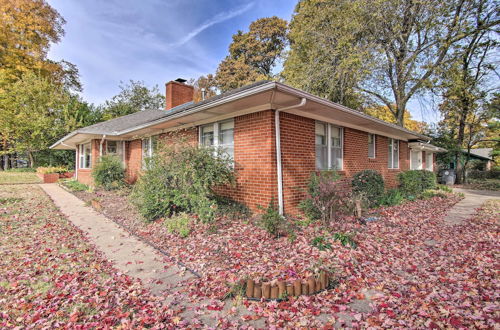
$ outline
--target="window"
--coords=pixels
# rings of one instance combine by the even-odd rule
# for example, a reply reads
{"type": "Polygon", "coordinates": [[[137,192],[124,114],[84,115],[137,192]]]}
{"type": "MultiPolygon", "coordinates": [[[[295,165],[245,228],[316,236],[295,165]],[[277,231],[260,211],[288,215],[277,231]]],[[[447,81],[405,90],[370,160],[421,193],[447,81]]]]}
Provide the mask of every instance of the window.
{"type": "Polygon", "coordinates": [[[123,145],[122,141],[107,141],[106,144],[106,154],[109,155],[122,155],[122,145],[123,145]]]}
{"type": "Polygon", "coordinates": [[[327,124],[320,123],[316,123],[315,148],[316,146],[316,168],[322,170],[328,169],[328,159],[327,136],[327,124]]]}
{"type": "Polygon", "coordinates": [[[429,152],[426,152],[426,169],[429,171],[433,171],[433,159],[434,161],[433,153],[429,152]]]}
{"type": "Polygon", "coordinates": [[[218,149],[217,153],[218,152],[222,152],[228,155],[232,159],[234,159],[234,123],[233,119],[228,121],[218,122],[211,124],[205,125],[200,127],[200,144],[207,147],[213,147],[218,149]]]}
{"type": "Polygon", "coordinates": [[[142,167],[146,169],[147,163],[147,159],[151,158],[154,154],[155,149],[156,151],[157,145],[157,136],[153,136],[146,138],[142,139],[142,167]]]}
{"type": "Polygon", "coordinates": [[[395,139],[389,138],[388,151],[388,168],[391,169],[395,169],[399,168],[399,141],[395,139]]]}
{"type": "Polygon", "coordinates": [[[91,168],[91,156],[92,158],[91,151],[91,143],[86,143],[88,144],[83,144],[79,145],[79,159],[80,157],[79,164],[79,168],[82,169],[87,169],[91,168]]]}
{"type": "Polygon", "coordinates": [[[343,128],[324,123],[316,122],[315,133],[316,163],[316,167],[321,170],[332,169],[341,170],[343,166],[343,128]]]}
{"type": "Polygon", "coordinates": [[[375,158],[376,156],[376,135],[374,134],[368,134],[368,157],[371,158],[375,158]]]}

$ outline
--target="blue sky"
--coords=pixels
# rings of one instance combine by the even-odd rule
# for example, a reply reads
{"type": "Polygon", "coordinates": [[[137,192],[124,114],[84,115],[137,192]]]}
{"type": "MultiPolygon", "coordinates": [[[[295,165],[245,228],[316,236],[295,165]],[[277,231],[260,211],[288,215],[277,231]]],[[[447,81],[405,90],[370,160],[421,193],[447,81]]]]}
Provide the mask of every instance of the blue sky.
{"type": "Polygon", "coordinates": [[[256,19],[275,15],[289,20],[295,6],[296,0],[256,0],[252,1],[232,0],[219,1],[199,0],[71,0],[49,0],[49,2],[67,21],[65,28],[66,34],[60,43],[52,46],[49,57],[55,60],[65,59],[77,65],[84,87],[83,98],[97,104],[117,94],[120,81],[141,80],[150,86],[159,85],[161,89],[167,81],[180,77],[187,78],[195,78],[201,75],[214,72],[219,62],[227,55],[231,37],[238,29],[247,30],[250,23],[256,19]]]}
{"type": "MultiPolygon", "coordinates": [[[[139,0],[47,0],[67,21],[65,28],[66,34],[60,43],[52,46],[49,57],[55,60],[65,59],[77,65],[84,88],[82,98],[98,105],[118,93],[120,81],[137,80],[143,81],[149,86],[158,85],[162,91],[166,82],[179,77],[186,78],[195,78],[203,74],[214,73],[219,63],[227,54],[232,35],[239,30],[247,30],[250,23],[258,18],[276,15],[287,20],[291,18],[297,0],[139,0]]],[[[433,122],[437,119],[436,112],[429,110],[429,105],[422,104],[417,100],[411,100],[409,107],[414,119],[433,122]]]]}

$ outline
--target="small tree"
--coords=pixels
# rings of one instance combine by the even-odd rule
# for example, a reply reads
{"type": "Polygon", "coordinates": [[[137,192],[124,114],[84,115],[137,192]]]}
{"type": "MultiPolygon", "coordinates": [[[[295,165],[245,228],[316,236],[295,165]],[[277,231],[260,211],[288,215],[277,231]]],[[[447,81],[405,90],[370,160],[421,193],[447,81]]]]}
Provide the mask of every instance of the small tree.
{"type": "Polygon", "coordinates": [[[212,148],[194,146],[179,140],[170,145],[160,144],[156,153],[148,162],[148,168],[138,181],[134,188],[133,199],[143,217],[148,220],[152,220],[180,212],[186,212],[195,214],[203,221],[212,221],[216,213],[218,199],[214,187],[234,183],[234,172],[232,166],[232,161],[227,155],[212,148]]]}

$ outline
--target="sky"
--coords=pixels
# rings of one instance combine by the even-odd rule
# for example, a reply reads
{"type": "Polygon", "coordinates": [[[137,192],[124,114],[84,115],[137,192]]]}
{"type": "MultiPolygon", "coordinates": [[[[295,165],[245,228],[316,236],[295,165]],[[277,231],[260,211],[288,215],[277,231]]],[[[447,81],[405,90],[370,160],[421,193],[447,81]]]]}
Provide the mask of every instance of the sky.
{"type": "Polygon", "coordinates": [[[56,61],[64,59],[77,65],[84,88],[83,97],[87,101],[98,104],[118,93],[120,81],[138,80],[143,81],[149,86],[158,85],[162,90],[165,83],[180,77],[188,79],[197,77],[203,74],[214,73],[219,63],[227,54],[232,35],[239,30],[247,30],[250,23],[256,19],[275,15],[290,20],[296,0],[256,0],[252,1],[234,0],[105,0],[48,0],[50,4],[66,19],[65,34],[60,43],[52,46],[48,57],[56,61]]]}
{"type": "MultiPolygon", "coordinates": [[[[250,23],[258,18],[276,16],[290,20],[297,0],[104,0],[48,0],[49,4],[57,10],[65,19],[65,34],[60,43],[53,45],[49,53],[49,58],[56,60],[66,60],[78,66],[83,87],[82,97],[87,101],[96,104],[100,104],[118,93],[120,83],[132,80],[144,81],[147,86],[158,85],[162,92],[165,83],[180,77],[187,79],[214,72],[221,61],[227,54],[232,35],[239,30],[247,31],[250,23]]],[[[429,110],[429,106],[415,100],[409,104],[414,119],[434,122],[436,114],[429,110]]]]}

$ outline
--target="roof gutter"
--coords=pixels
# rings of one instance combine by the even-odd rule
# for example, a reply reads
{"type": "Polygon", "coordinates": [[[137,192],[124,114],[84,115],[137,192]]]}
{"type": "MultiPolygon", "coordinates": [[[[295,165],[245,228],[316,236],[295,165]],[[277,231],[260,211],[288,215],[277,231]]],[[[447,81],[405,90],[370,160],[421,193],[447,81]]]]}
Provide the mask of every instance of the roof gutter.
{"type": "Polygon", "coordinates": [[[283,111],[298,108],[304,106],[308,100],[303,96],[300,103],[294,105],[281,108],[277,108],[275,111],[275,138],[277,166],[277,176],[278,192],[278,196],[279,214],[282,215],[284,214],[283,186],[282,160],[281,155],[281,147],[280,124],[280,119],[279,115],[281,111],[283,111]]]}

